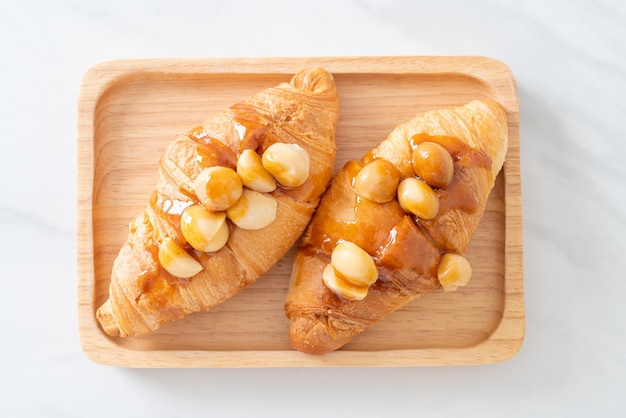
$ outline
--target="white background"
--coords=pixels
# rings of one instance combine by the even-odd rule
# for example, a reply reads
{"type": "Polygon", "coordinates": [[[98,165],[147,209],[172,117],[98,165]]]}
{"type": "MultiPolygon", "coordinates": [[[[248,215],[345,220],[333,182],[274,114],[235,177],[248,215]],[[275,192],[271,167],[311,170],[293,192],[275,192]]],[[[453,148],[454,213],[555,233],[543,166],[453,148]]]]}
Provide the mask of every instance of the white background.
{"type": "Polygon", "coordinates": [[[626,154],[626,1],[382,1],[156,1],[1,0],[0,5],[0,267],[0,417],[45,417],[340,416],[551,416],[626,416],[626,173],[624,161],[626,154]],[[469,367],[383,368],[135,370],[101,366],[89,361],[82,352],[78,335],[76,297],[76,103],[81,77],[90,66],[110,59],[158,57],[338,56],[348,55],[486,55],[506,62],[514,72],[519,88],[523,198],[526,337],[519,355],[502,364],[469,367]]]}

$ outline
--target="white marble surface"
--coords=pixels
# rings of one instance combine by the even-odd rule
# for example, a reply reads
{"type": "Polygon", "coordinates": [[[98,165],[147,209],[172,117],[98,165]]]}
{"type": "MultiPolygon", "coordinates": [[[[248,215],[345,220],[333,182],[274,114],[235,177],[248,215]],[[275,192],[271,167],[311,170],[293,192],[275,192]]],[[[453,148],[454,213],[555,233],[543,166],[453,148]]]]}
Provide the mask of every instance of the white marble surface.
{"type": "Polygon", "coordinates": [[[144,416],[372,416],[626,416],[626,171],[623,159],[626,154],[626,2],[616,1],[383,1],[276,2],[272,1],[63,1],[3,0],[0,4],[0,156],[0,277],[4,286],[0,296],[0,417],[144,416]],[[425,368],[135,370],[100,366],[89,361],[81,351],[77,328],[76,289],[76,101],[81,77],[88,67],[102,61],[120,58],[168,57],[313,56],[321,55],[487,55],[508,63],[517,78],[520,99],[527,331],[521,352],[509,362],[488,366],[425,368]]]}

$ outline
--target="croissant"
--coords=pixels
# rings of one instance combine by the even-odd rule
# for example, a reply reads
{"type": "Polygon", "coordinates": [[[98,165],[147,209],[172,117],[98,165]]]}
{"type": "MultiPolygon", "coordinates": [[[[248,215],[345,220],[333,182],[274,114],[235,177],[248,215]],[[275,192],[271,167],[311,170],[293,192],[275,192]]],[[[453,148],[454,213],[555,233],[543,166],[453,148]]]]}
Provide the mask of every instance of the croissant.
{"type": "Polygon", "coordinates": [[[202,125],[176,137],[165,149],[159,164],[158,181],[147,205],[130,224],[128,237],[113,264],[108,299],[97,311],[97,317],[104,331],[111,336],[136,336],[151,332],[167,322],[180,319],[191,313],[206,310],[223,302],[254,282],[284,255],[304,231],[332,174],[336,150],[335,133],[338,117],[338,96],[333,76],[321,68],[301,70],[290,81],[260,92],[210,118],[202,125]]]}
{"type": "Polygon", "coordinates": [[[497,102],[476,99],[462,107],[426,112],[395,128],[379,146],[369,152],[359,161],[349,161],[338,171],[297,247],[293,272],[285,302],[286,314],[290,321],[289,339],[294,348],[306,353],[321,354],[340,348],[373,324],[421,295],[441,289],[451,291],[466,284],[471,276],[471,266],[463,255],[470,239],[484,211],[486,202],[505,157],[508,139],[507,114],[497,102]]]}

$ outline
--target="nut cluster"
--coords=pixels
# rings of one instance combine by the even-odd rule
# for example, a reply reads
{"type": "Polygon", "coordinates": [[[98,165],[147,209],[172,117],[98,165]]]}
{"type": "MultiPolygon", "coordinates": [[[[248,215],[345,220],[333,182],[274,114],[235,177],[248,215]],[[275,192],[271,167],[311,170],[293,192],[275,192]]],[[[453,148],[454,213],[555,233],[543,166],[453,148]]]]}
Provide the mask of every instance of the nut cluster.
{"type": "Polygon", "coordinates": [[[368,292],[369,287],[377,280],[379,272],[371,256],[364,250],[354,243],[347,241],[341,241],[335,247],[331,255],[331,261],[323,271],[322,278],[326,286],[337,295],[348,300],[360,300],[364,299],[368,292]]]}
{"type": "MultiPolygon", "coordinates": [[[[403,178],[395,165],[386,159],[375,159],[362,167],[355,177],[353,184],[356,191],[360,197],[376,203],[387,203],[396,199],[404,211],[421,219],[429,220],[435,218],[439,211],[439,199],[436,190],[446,188],[452,183],[454,175],[454,162],[451,153],[440,144],[427,141],[419,144],[413,149],[411,160],[414,176],[403,178]]],[[[342,298],[349,300],[361,300],[366,296],[369,288],[377,279],[378,271],[372,257],[358,246],[350,242],[343,241],[336,245],[331,256],[331,261],[323,271],[323,281],[329,289],[342,298]]],[[[467,284],[471,276],[471,266],[464,256],[454,253],[444,253],[438,267],[438,278],[445,291],[451,291],[467,284]]]]}
{"type": "MultiPolygon", "coordinates": [[[[194,180],[193,186],[198,202],[186,208],[180,216],[180,230],[186,243],[195,250],[202,252],[214,252],[220,250],[228,241],[230,234],[228,220],[238,227],[247,230],[258,230],[269,226],[276,218],[278,203],[270,193],[277,188],[277,183],[285,187],[298,187],[305,183],[309,176],[310,159],[305,149],[296,144],[274,143],[267,148],[262,156],[253,150],[247,149],[242,152],[237,161],[236,170],[222,166],[212,166],[204,169],[194,180]]],[[[183,278],[189,278],[202,271],[202,265],[172,238],[165,238],[159,247],[158,258],[162,267],[172,275],[183,278]]]]}
{"type": "Polygon", "coordinates": [[[435,190],[445,188],[452,182],[454,171],[454,164],[451,154],[442,146],[434,142],[423,142],[415,147],[412,153],[411,162],[415,175],[401,180],[399,170],[389,161],[382,159],[376,159],[364,166],[355,177],[354,186],[359,196],[377,203],[391,202],[395,197],[404,211],[423,219],[433,219],[439,212],[439,200],[435,190]]]}

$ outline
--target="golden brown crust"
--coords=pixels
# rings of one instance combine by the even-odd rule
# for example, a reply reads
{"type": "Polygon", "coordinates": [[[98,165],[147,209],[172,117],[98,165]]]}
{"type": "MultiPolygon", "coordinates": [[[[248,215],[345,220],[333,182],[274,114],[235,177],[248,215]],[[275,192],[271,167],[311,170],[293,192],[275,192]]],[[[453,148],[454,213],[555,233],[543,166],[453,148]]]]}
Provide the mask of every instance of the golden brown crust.
{"type": "Polygon", "coordinates": [[[113,336],[136,336],[155,330],[166,322],[182,318],[190,313],[208,309],[228,299],[253,282],[279,260],[298,238],[306,226],[332,174],[336,148],[334,138],[338,115],[338,97],[333,77],[321,68],[302,70],[287,83],[265,90],[227,109],[188,133],[179,135],[165,149],[160,163],[159,180],[150,202],[130,225],[128,238],[114,263],[108,299],[97,311],[97,317],[106,333],[113,336]],[[232,166],[244,149],[251,148],[261,153],[274,142],[297,143],[308,152],[310,159],[310,177],[300,188],[280,188],[272,192],[278,203],[276,220],[265,229],[254,231],[241,229],[231,224],[229,239],[225,247],[214,253],[194,253],[205,269],[190,279],[177,279],[162,270],[155,255],[158,244],[166,236],[181,241],[177,220],[180,213],[176,208],[185,206],[194,199],[193,180],[204,168],[214,165],[232,166]]]}
{"type": "Polygon", "coordinates": [[[308,353],[321,354],[340,348],[365,329],[417,297],[441,287],[437,279],[437,267],[444,251],[453,251],[462,254],[481,217],[498,172],[502,167],[507,147],[507,119],[505,110],[495,101],[475,100],[462,107],[426,112],[406,123],[396,127],[384,141],[361,161],[349,161],[336,175],[324,196],[296,252],[294,269],[285,305],[286,313],[290,320],[290,342],[294,348],[308,353]],[[414,176],[411,160],[412,150],[421,135],[436,141],[441,138],[452,141],[445,144],[448,149],[458,153],[455,165],[454,183],[450,190],[436,190],[444,207],[433,220],[415,219],[402,211],[396,201],[380,204],[363,202],[352,186],[352,180],[364,162],[380,157],[392,162],[404,177],[414,176]],[[381,275],[363,301],[347,301],[338,297],[324,285],[321,277],[335,243],[342,239],[354,242],[373,256],[381,275]]]}

